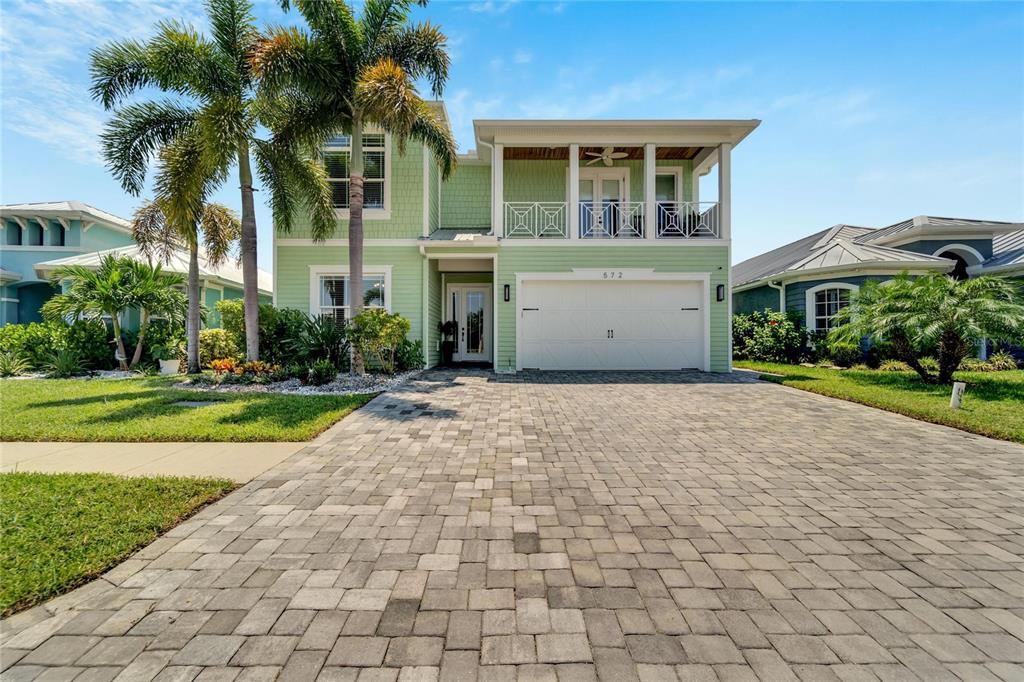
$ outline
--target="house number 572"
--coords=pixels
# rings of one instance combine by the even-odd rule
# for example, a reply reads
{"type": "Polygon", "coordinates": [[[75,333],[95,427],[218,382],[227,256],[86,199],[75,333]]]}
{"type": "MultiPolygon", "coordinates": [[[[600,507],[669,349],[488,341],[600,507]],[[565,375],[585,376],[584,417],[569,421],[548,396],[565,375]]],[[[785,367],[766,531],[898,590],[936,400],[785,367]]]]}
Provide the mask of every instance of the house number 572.
{"type": "Polygon", "coordinates": [[[606,271],[602,274],[604,279],[622,279],[623,275],[622,271],[606,271]]]}

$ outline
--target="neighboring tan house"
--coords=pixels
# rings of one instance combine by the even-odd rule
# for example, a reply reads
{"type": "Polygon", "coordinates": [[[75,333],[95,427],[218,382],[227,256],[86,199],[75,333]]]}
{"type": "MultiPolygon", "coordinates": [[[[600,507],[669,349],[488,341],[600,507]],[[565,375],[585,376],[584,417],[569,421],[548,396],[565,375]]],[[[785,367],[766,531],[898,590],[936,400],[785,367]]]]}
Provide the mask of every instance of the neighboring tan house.
{"type": "MultiPolygon", "coordinates": [[[[0,225],[3,233],[0,242],[0,281],[2,285],[3,308],[0,324],[37,322],[42,320],[40,309],[58,290],[50,284],[49,277],[58,266],[74,264],[95,268],[104,255],[126,256],[138,260],[146,259],[132,239],[129,221],[78,201],[0,205],[0,225]]],[[[241,270],[231,262],[214,269],[200,257],[201,299],[208,308],[207,326],[220,326],[214,304],[221,299],[240,298],[242,294],[241,270]]],[[[170,262],[161,264],[165,271],[187,274],[188,254],[183,251],[175,253],[170,262]]],[[[271,276],[261,271],[259,275],[260,298],[269,302],[271,298],[271,276]]],[[[129,329],[137,323],[131,314],[125,322],[129,329]]]]}
{"type": "Polygon", "coordinates": [[[938,271],[961,279],[982,274],[1024,277],[1024,223],[918,216],[893,225],[878,229],[846,225],[837,225],[737,264],[732,269],[732,295],[734,313],[743,314],[766,309],[799,313],[810,331],[828,331],[837,311],[848,304],[850,295],[867,281],[884,281],[903,271],[915,275],[938,271]]]}
{"type": "MultiPolygon", "coordinates": [[[[492,365],[499,373],[527,369],[695,369],[723,372],[731,368],[729,279],[731,149],[757,127],[758,120],[477,120],[474,125],[476,151],[460,157],[453,177],[442,183],[436,159],[417,142],[410,142],[402,155],[389,134],[365,135],[366,192],[363,301],[401,314],[412,322],[411,338],[422,340],[429,366],[439,363],[442,320],[457,321],[455,361],[492,365]],[[701,201],[697,179],[718,165],[717,201],[701,201]]],[[[338,134],[322,152],[335,192],[339,231],[323,244],[311,240],[307,220],[300,219],[289,234],[274,234],[275,305],[346,319],[349,302],[347,232],[349,138],[338,134]]],[[[434,110],[448,122],[442,103],[433,103],[434,110]]]]}

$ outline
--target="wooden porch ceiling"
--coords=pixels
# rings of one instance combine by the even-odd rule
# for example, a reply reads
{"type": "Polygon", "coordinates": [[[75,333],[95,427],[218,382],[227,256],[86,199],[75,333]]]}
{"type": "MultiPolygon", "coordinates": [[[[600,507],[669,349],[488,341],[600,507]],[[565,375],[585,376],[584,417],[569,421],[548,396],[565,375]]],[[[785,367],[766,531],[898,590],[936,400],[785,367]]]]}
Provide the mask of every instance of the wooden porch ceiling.
{"type": "MultiPolygon", "coordinates": [[[[504,147],[504,160],[568,160],[568,147],[561,147],[504,147]]],[[[655,154],[657,160],[690,160],[696,157],[703,147],[679,147],[657,146],[655,154]]],[[[625,160],[644,160],[644,147],[629,146],[615,147],[615,151],[627,153],[625,160]]],[[[600,153],[604,147],[589,146],[580,148],[580,160],[588,160],[595,157],[586,156],[586,152],[600,153]]]]}

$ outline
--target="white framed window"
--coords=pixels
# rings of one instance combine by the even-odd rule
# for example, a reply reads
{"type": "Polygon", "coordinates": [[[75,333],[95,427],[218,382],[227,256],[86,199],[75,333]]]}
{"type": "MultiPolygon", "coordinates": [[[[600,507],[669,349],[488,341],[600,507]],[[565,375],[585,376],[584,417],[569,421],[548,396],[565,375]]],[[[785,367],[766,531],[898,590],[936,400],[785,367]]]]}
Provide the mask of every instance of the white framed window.
{"type": "Polygon", "coordinates": [[[826,283],[808,289],[806,293],[806,326],[809,331],[829,332],[835,325],[835,316],[840,310],[849,306],[852,295],[859,289],[856,285],[838,282],[836,283],[826,283]]]}
{"type": "MultiPolygon", "coordinates": [[[[309,311],[312,316],[329,316],[338,324],[343,324],[350,318],[350,309],[353,293],[351,289],[347,268],[310,266],[310,304],[309,311]]],[[[391,273],[390,266],[364,267],[362,299],[363,307],[368,308],[372,307],[390,309],[391,303],[391,273]]]]}
{"type": "MultiPolygon", "coordinates": [[[[390,209],[390,151],[388,138],[384,133],[370,132],[363,134],[364,187],[364,209],[369,217],[379,217],[390,209]]],[[[351,137],[346,134],[339,134],[330,139],[321,153],[325,169],[332,192],[333,205],[340,214],[346,215],[350,206],[350,181],[351,137]]]]}

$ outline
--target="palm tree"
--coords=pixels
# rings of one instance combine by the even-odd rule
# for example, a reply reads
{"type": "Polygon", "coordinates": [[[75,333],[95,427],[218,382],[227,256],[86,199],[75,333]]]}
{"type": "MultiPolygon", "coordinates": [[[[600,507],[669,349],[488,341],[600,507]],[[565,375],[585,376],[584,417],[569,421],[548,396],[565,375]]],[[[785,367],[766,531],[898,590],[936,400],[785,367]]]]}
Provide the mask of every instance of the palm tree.
{"type": "MultiPolygon", "coordinates": [[[[407,25],[412,0],[366,0],[360,16],[343,0],[293,0],[308,25],[308,33],[294,28],[274,28],[258,45],[252,61],[262,87],[270,98],[291,94],[285,124],[274,127],[275,135],[283,140],[301,139],[306,145],[321,148],[329,137],[342,129],[350,134],[348,252],[351,317],[357,316],[362,307],[364,174],[363,135],[368,126],[378,128],[394,136],[402,153],[409,138],[423,142],[440,163],[443,178],[447,178],[455,166],[457,150],[449,129],[437,118],[418,94],[414,82],[422,77],[430,81],[433,96],[440,97],[448,76],[449,62],[444,34],[430,23],[407,25]],[[293,129],[287,121],[304,121],[302,130],[293,129]]],[[[357,349],[353,351],[352,372],[363,373],[363,357],[357,349]]],[[[282,0],[282,7],[287,11],[291,0],[282,0]]],[[[278,223],[278,227],[286,230],[290,223],[278,223]]]]}
{"type": "Polygon", "coordinates": [[[120,368],[124,370],[135,368],[141,358],[145,335],[152,316],[157,315],[181,322],[187,306],[184,295],[173,287],[184,285],[184,278],[176,274],[164,273],[160,265],[154,266],[125,257],[107,255],[102,257],[96,269],[80,265],[65,265],[54,270],[50,279],[54,286],[67,285],[62,293],[54,296],[44,304],[42,310],[44,317],[53,320],[79,316],[100,319],[104,316],[110,316],[120,368]],[[122,336],[121,315],[131,309],[139,310],[140,325],[133,357],[129,364],[122,336]]]}
{"type": "Polygon", "coordinates": [[[168,263],[177,249],[187,248],[189,255],[187,282],[188,307],[186,321],[187,370],[189,374],[198,374],[201,370],[199,359],[199,329],[201,325],[200,294],[198,262],[200,239],[203,243],[206,262],[215,267],[224,263],[228,258],[232,245],[237,242],[240,231],[240,221],[232,210],[220,204],[212,203],[204,205],[198,221],[174,222],[167,216],[175,214],[168,206],[168,198],[145,202],[135,213],[132,222],[133,237],[145,254],[151,258],[168,263]]]}
{"type": "Polygon", "coordinates": [[[259,38],[249,1],[243,0],[206,0],[211,29],[211,39],[180,22],[160,22],[154,37],[146,43],[130,40],[111,43],[94,51],[91,57],[92,95],[108,109],[116,109],[102,136],[103,153],[109,169],[127,192],[136,197],[143,191],[147,166],[162,149],[181,142],[193,151],[198,175],[204,179],[226,179],[232,167],[237,167],[242,206],[240,250],[243,275],[247,358],[255,361],[259,354],[257,263],[257,237],[253,196],[252,159],[260,170],[260,178],[274,197],[275,220],[284,219],[278,211],[304,203],[319,229],[326,231],[334,224],[324,170],[294,138],[289,147],[279,140],[263,140],[257,136],[258,125],[268,120],[301,132],[304,123],[285,119],[295,107],[288,107],[287,93],[279,93],[273,101],[263,101],[256,95],[254,75],[248,60],[259,38]],[[175,98],[124,104],[126,99],[146,87],[156,87],[175,98]]]}
{"type": "Polygon", "coordinates": [[[1008,278],[982,277],[960,281],[940,273],[912,277],[905,273],[887,282],[866,284],[851,299],[850,305],[839,312],[837,319],[839,326],[830,333],[830,338],[843,343],[857,343],[864,337],[889,344],[898,358],[904,361],[927,383],[948,384],[963,360],[971,355],[984,339],[1020,343],[1024,338],[1024,299],[1018,286],[1008,278]],[[921,356],[935,351],[938,362],[938,374],[930,373],[920,362],[921,356]]]}

